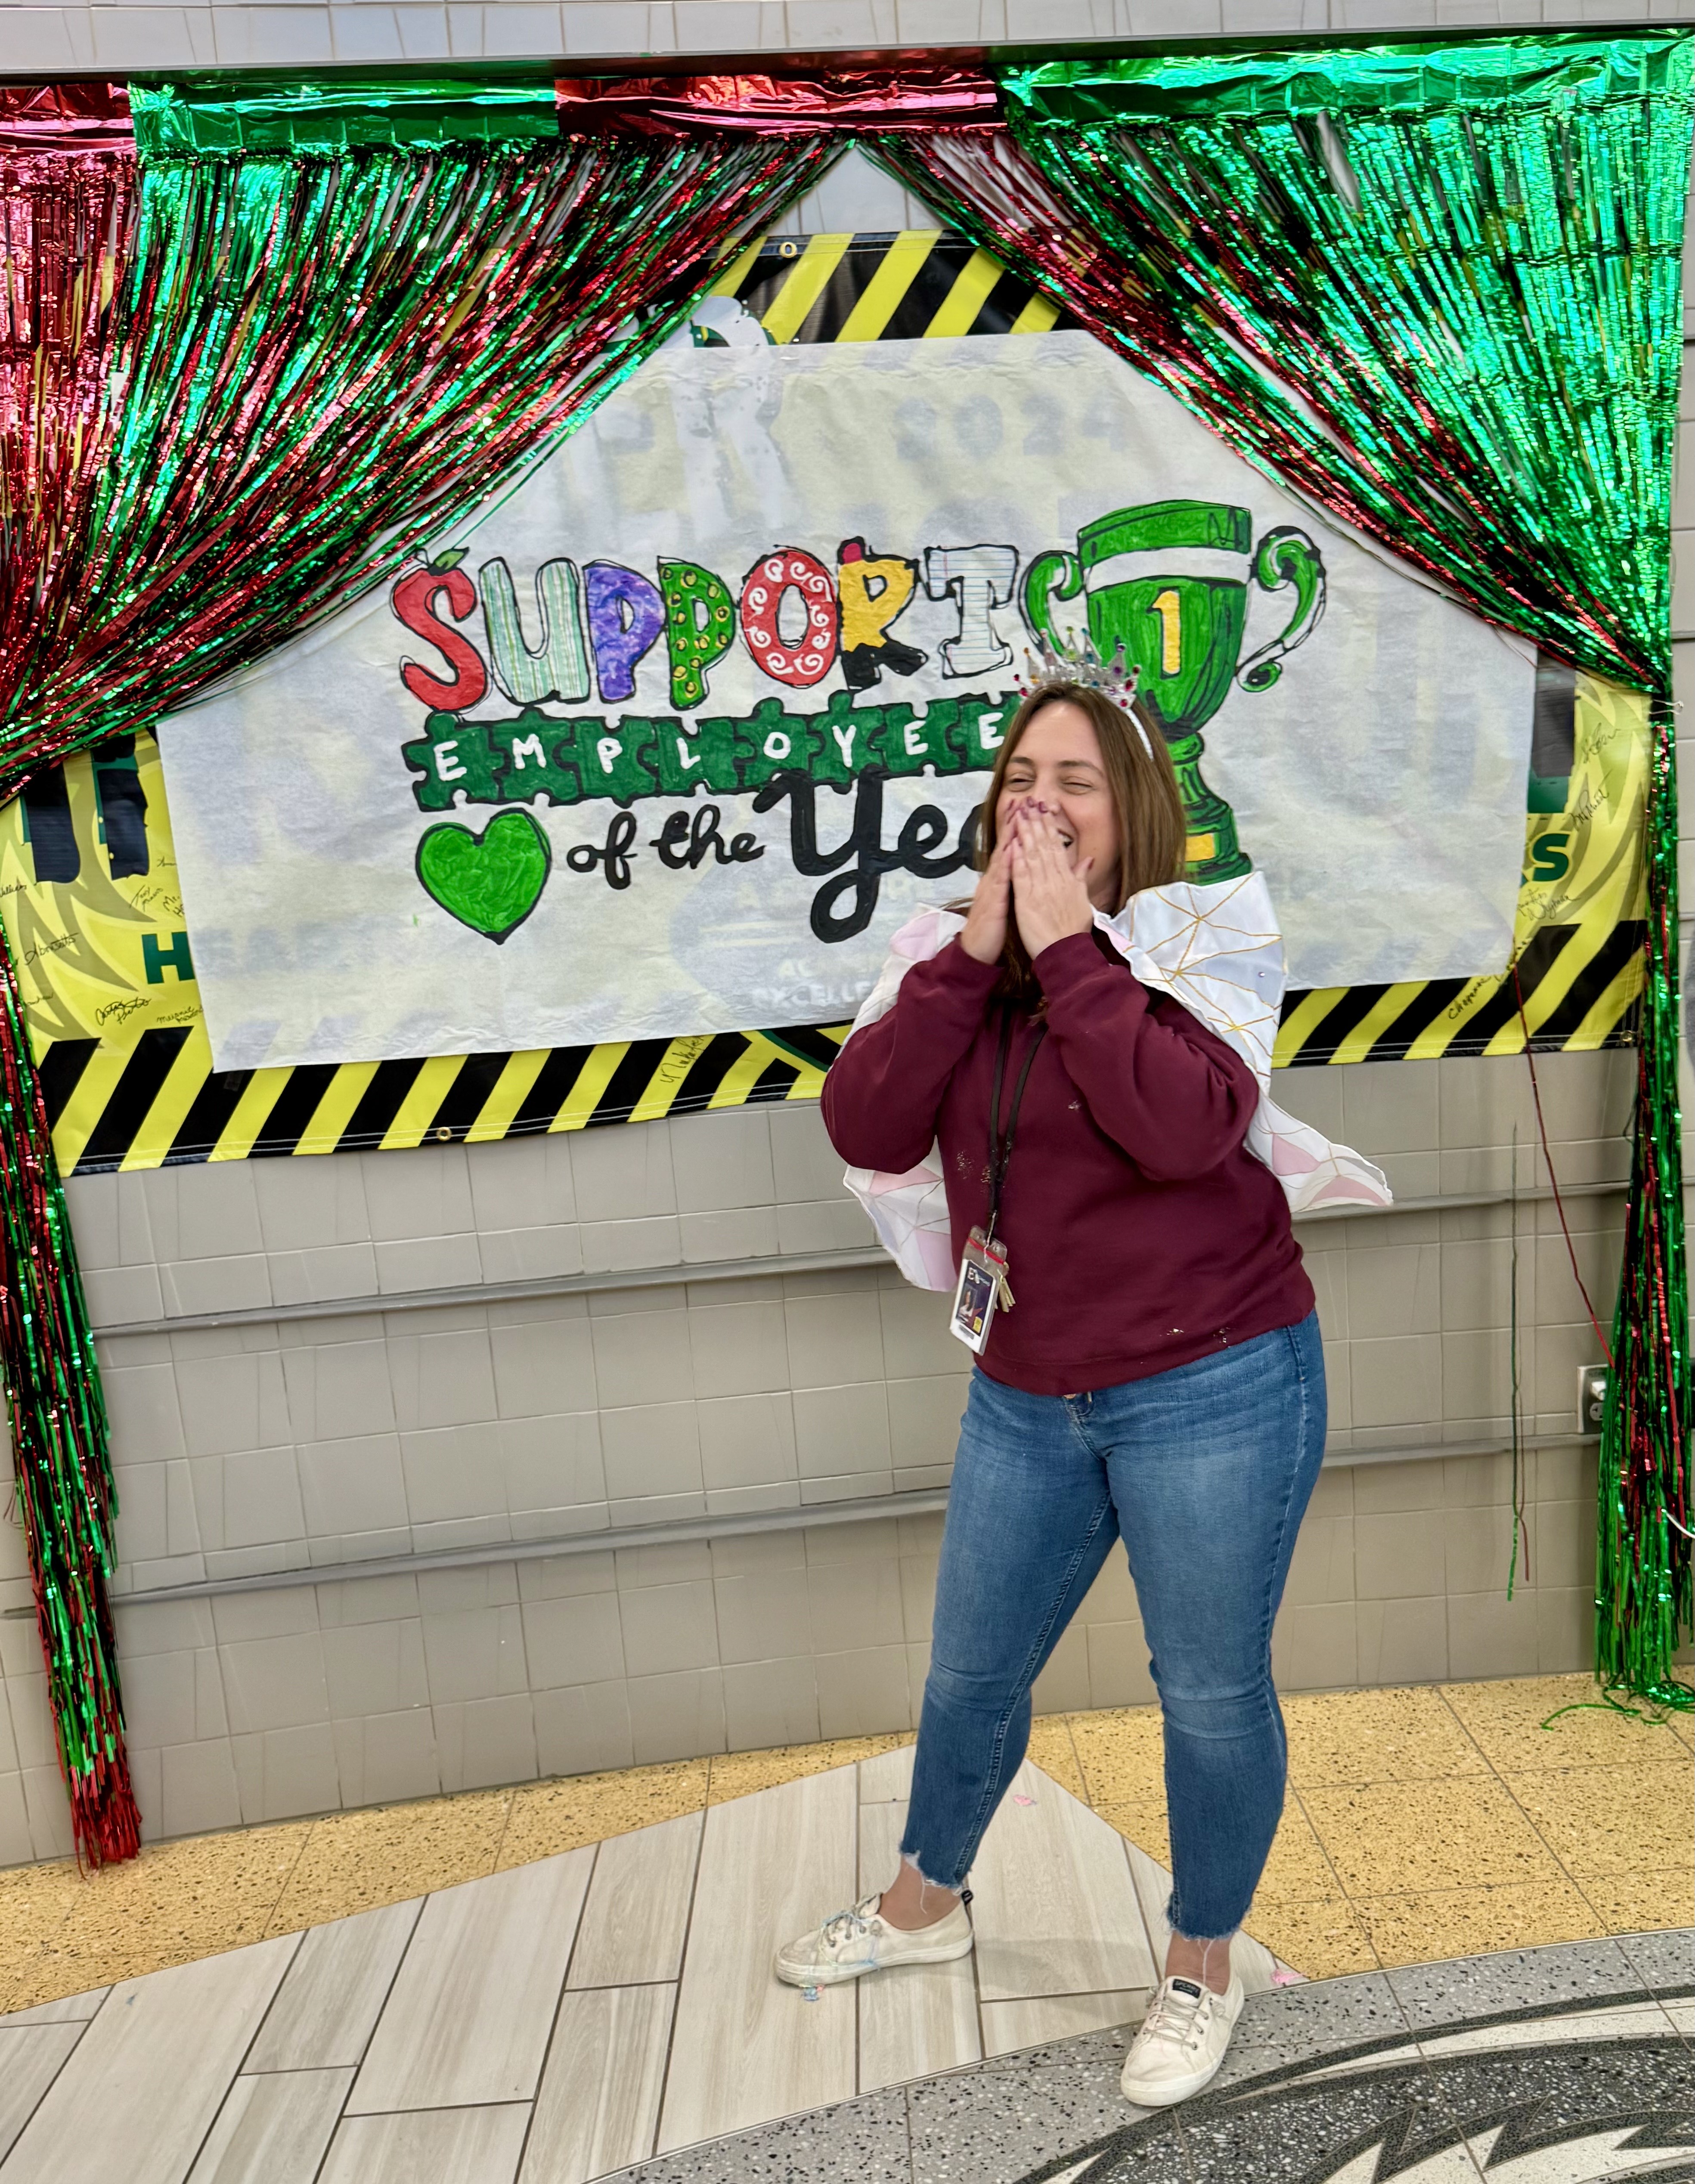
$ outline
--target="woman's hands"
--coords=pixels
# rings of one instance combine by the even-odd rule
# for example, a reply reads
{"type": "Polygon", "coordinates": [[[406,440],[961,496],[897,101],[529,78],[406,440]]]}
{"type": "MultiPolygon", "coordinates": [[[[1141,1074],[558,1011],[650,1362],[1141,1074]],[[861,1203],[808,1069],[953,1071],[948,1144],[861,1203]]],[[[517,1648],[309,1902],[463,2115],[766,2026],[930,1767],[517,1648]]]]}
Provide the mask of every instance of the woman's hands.
{"type": "Polygon", "coordinates": [[[1090,930],[1095,915],[1087,889],[1094,860],[1086,858],[1073,866],[1053,814],[1032,800],[1025,800],[1009,812],[1006,827],[979,880],[959,941],[965,952],[981,964],[996,962],[1005,949],[1010,916],[1016,916],[1019,936],[1032,959],[1057,940],[1090,930]]]}
{"type": "Polygon", "coordinates": [[[1013,813],[1007,838],[1013,906],[1020,936],[1032,960],[1058,940],[1091,930],[1095,911],[1087,889],[1094,860],[1086,857],[1073,864],[1054,816],[1044,805],[1027,800],[1013,813]]]}
{"type": "Polygon", "coordinates": [[[1005,948],[1011,903],[1011,872],[1008,839],[1002,836],[979,878],[959,941],[965,954],[984,966],[999,961],[1005,948]]]}

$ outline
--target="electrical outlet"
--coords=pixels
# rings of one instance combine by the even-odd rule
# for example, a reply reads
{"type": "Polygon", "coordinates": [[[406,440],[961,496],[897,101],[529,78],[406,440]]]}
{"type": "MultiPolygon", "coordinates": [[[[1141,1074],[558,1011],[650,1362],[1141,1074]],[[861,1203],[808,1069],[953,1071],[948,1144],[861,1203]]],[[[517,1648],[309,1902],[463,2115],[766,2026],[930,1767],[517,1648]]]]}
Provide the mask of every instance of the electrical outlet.
{"type": "Polygon", "coordinates": [[[1587,1437],[1599,1435],[1604,1407],[1610,1384],[1611,1368],[1604,1363],[1580,1368],[1578,1412],[1581,1434],[1587,1437]]]}

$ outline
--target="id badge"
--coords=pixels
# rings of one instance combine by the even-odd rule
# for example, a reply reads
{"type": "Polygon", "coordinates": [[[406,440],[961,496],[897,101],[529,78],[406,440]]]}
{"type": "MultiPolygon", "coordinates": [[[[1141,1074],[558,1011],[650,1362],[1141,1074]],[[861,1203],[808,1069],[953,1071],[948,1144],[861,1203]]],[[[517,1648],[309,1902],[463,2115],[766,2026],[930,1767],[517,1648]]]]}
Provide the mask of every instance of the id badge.
{"type": "Polygon", "coordinates": [[[1004,1245],[986,1239],[981,1228],[973,1228],[963,1251],[950,1323],[951,1332],[975,1354],[980,1354],[986,1345],[998,1301],[1012,1301],[1006,1282],[1007,1255],[1004,1245]]]}

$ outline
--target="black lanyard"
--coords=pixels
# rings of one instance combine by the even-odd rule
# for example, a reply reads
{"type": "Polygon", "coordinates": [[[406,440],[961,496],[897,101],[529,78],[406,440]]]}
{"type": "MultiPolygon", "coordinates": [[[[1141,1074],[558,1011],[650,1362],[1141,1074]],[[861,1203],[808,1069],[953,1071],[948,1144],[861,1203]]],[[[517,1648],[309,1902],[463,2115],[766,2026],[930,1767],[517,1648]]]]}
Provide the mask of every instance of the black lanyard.
{"type": "Polygon", "coordinates": [[[1015,1087],[1003,1138],[1000,1126],[1001,1103],[1006,1067],[1010,1051],[1013,1026],[1013,1012],[1010,1008],[1004,1010],[994,1076],[990,1120],[989,1214],[985,1234],[991,1241],[995,1237],[1004,1183],[1010,1163],[1012,1145],[1023,1094],[1035,1056],[1048,1028],[1045,1018],[1038,1020],[1015,1087]]]}

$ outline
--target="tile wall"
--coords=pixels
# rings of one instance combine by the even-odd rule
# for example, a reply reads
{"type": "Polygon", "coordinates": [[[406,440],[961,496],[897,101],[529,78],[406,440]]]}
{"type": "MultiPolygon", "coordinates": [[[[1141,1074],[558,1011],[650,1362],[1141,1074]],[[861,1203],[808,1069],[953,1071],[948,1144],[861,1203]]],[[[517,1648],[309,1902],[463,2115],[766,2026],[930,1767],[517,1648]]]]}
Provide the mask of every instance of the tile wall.
{"type": "MultiPolygon", "coordinates": [[[[249,1163],[88,1179],[71,1186],[72,1211],[98,1325],[345,1300],[337,1317],[104,1338],[121,1501],[120,1594],[231,1576],[836,1502],[945,1482],[964,1381],[938,1304],[879,1268],[792,1275],[760,1263],[866,1242],[812,1108],[795,1105],[507,1145],[249,1163]],[[674,1268],[674,1281],[537,1301],[383,1309],[403,1294],[674,1268]],[[743,1259],[745,1277],[691,1281],[689,1268],[743,1259]]],[[[118,1608],[132,1759],[148,1833],[164,1836],[560,1773],[907,1726],[923,1685],[939,1518],[909,1517],[118,1608]]],[[[1570,1435],[1577,1367],[1598,1355],[1552,1205],[1537,1202],[1306,1225],[1330,1367],[1333,1453],[1303,1530],[1276,1640],[1280,1676],[1289,1689],[1575,1669],[1588,1659],[1594,1459],[1570,1435]],[[1508,1602],[1513,1468],[1505,1457],[1389,1457],[1394,1449],[1499,1442],[1510,1412],[1508,1324],[1516,1289],[1521,1412],[1537,1440],[1519,1479],[1530,1550],[1508,1602]]],[[[749,49],[956,40],[1639,20],[1645,9],[1529,0],[1209,0],[1196,5],[1075,0],[617,0],[473,6],[27,7],[0,0],[0,71],[499,53],[749,49]]],[[[1545,1183],[1524,1064],[1494,1059],[1284,1072],[1284,1104],[1383,1162],[1403,1198],[1545,1183]]],[[[0,1523],[0,1865],[70,1847],[31,1620],[21,1535],[0,1523]]],[[[1560,1182],[1603,1183],[1625,1175],[1631,1056],[1551,1056],[1538,1072],[1560,1182]]],[[[1129,1704],[1151,1696],[1129,1577],[1115,1559],[1042,1679],[1045,1710],[1129,1704]]],[[[794,221],[811,228],[918,224],[900,192],[860,162],[839,168],[794,221]]],[[[1569,1203],[1575,1257],[1604,1324],[1617,1273],[1621,1200],[1590,1195],[1569,1203]]],[[[1695,471],[1678,482],[1680,665],[1695,679],[1695,471]]],[[[1683,850],[1684,901],[1695,905],[1695,820],[1683,850]]]]}
{"type": "MultiPolygon", "coordinates": [[[[346,1296],[336,1316],[103,1339],[122,1505],[120,1596],[196,1580],[856,1500],[945,1483],[965,1381],[941,1305],[878,1267],[795,1275],[758,1263],[864,1240],[813,1107],[799,1104],[503,1145],[159,1171],[75,1182],[70,1202],[102,1323],[346,1296]],[[383,1311],[384,1295],[635,1266],[677,1269],[675,1282],[537,1300],[383,1311]],[[745,1277],[690,1281],[689,1266],[736,1257],[745,1277]]],[[[917,1516],[118,1608],[132,1759],[148,1830],[158,1836],[589,1769],[905,1727],[917,1717],[940,1519],[917,1516]]],[[[1385,1450],[1500,1440],[1509,1416],[1510,1208],[1499,1206],[1305,1224],[1327,1340],[1335,1454],[1312,1505],[1277,1635],[1280,1673],[1291,1688],[1579,1668],[1586,1656],[1593,1462],[1575,1442],[1539,1448],[1525,1463],[1531,1565],[1508,1604],[1510,1464],[1503,1457],[1383,1458],[1385,1450]]],[[[1285,1075],[1280,1095],[1310,1119],[1382,1159],[1406,1197],[1502,1188],[1540,1178],[1527,1076],[1520,1062],[1399,1064],[1285,1075]]],[[[1570,1432],[1576,1368],[1596,1352],[1550,1204],[1531,1201],[1517,1212],[1521,1402],[1529,1434],[1570,1432]]],[[[0,1619],[0,1862],[67,1848],[33,1624],[0,1619]]],[[[1115,1559],[1046,1672],[1039,1696],[1047,1709],[1132,1703],[1151,1696],[1128,1573],[1115,1559]]],[[[1563,1182],[1622,1174],[1630,1056],[1553,1057],[1540,1073],[1563,1182]]],[[[1570,1201],[1577,1259],[1604,1318],[1619,1252],[1617,1198],[1570,1201]]],[[[20,1538],[0,1530],[0,1607],[27,1602],[20,1538]]]]}

